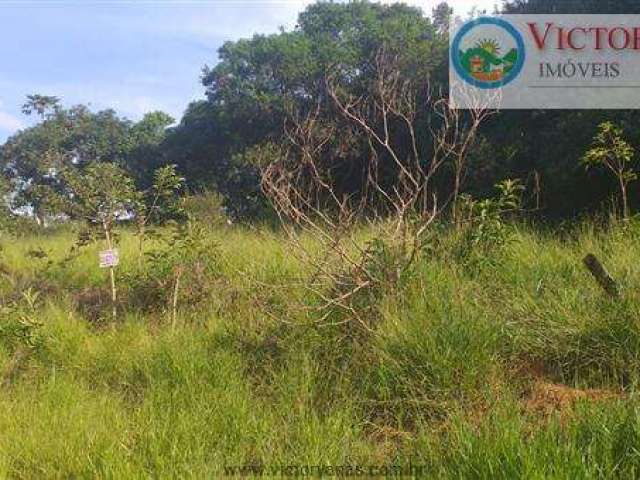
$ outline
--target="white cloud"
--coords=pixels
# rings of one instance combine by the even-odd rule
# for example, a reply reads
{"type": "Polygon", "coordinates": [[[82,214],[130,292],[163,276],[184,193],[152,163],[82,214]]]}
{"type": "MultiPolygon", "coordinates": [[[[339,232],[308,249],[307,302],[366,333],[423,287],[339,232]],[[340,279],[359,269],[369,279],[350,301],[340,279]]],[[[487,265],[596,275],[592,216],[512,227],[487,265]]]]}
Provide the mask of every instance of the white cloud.
{"type": "Polygon", "coordinates": [[[142,116],[147,113],[154,111],[162,111],[167,109],[160,103],[151,98],[144,96],[141,96],[133,98],[132,103],[132,110],[136,112],[137,115],[142,116]]]}
{"type": "MultiPolygon", "coordinates": [[[[252,4],[268,10],[268,14],[261,19],[255,19],[250,16],[243,22],[233,30],[237,37],[239,27],[244,30],[248,27],[254,32],[273,31],[281,25],[288,29],[293,28],[297,19],[297,15],[313,2],[312,0],[277,0],[273,1],[257,0],[236,0],[233,5],[243,5],[247,6],[252,4]],[[255,30],[260,25],[264,26],[262,30],[255,30]]],[[[447,3],[454,8],[455,14],[464,17],[475,7],[488,13],[492,13],[495,6],[501,4],[503,0],[448,0],[447,3]]],[[[383,4],[402,3],[421,8],[424,14],[430,16],[433,9],[444,0],[377,0],[383,4]]]]}
{"type": "MultiPolygon", "coordinates": [[[[136,30],[143,29],[155,32],[191,35],[204,40],[212,38],[234,40],[251,36],[256,33],[276,33],[281,26],[290,31],[295,27],[299,13],[316,0],[218,0],[210,3],[185,3],[165,4],[152,15],[157,15],[152,22],[147,15],[124,18],[115,14],[102,18],[111,22],[115,28],[123,26],[123,22],[136,26],[136,30]],[[167,12],[172,14],[175,21],[167,22],[167,12]]],[[[492,14],[495,5],[501,4],[503,0],[448,0],[448,4],[454,8],[455,14],[464,17],[475,7],[492,14]]],[[[425,15],[431,15],[432,9],[444,0],[376,0],[381,3],[389,4],[398,2],[421,8],[425,15]]]]}
{"type": "Polygon", "coordinates": [[[0,111],[0,130],[4,130],[12,133],[20,129],[24,128],[24,124],[21,120],[14,116],[8,113],[0,111]]]}
{"type": "MultiPolygon", "coordinates": [[[[272,21],[270,32],[279,25],[283,25],[287,28],[292,28],[295,24],[297,18],[297,14],[314,2],[311,0],[297,0],[271,1],[257,0],[247,2],[246,0],[242,4],[253,3],[256,5],[260,5],[264,8],[265,5],[273,5],[273,10],[271,15],[266,16],[262,21],[267,24],[272,21]]],[[[464,17],[475,7],[481,10],[486,10],[488,14],[493,13],[494,7],[502,5],[502,0],[447,0],[447,2],[454,10],[455,14],[464,17]]],[[[434,8],[444,0],[377,0],[381,3],[387,4],[398,3],[404,3],[412,6],[421,8],[424,14],[430,16],[434,8]]]]}
{"type": "MultiPolygon", "coordinates": [[[[493,13],[494,7],[502,5],[502,0],[449,0],[448,3],[453,8],[456,15],[465,16],[476,6],[479,10],[486,10],[488,14],[493,13]]],[[[423,9],[426,13],[431,14],[432,9],[443,0],[426,0],[421,2],[415,2],[424,4],[423,9]]]]}
{"type": "MultiPolygon", "coordinates": [[[[486,9],[488,12],[492,12],[494,4],[498,3],[502,0],[448,0],[447,2],[449,6],[453,7],[456,14],[464,16],[475,7],[477,7],[482,10],[486,9]]],[[[432,9],[445,0],[381,0],[381,3],[390,4],[398,2],[421,8],[426,15],[431,15],[432,9]]]]}
{"type": "Polygon", "coordinates": [[[60,98],[63,105],[67,107],[78,104],[88,105],[92,110],[113,109],[119,114],[133,120],[139,120],[147,113],[155,111],[163,111],[179,119],[186,105],[183,95],[174,96],[168,95],[164,90],[157,93],[146,94],[142,92],[146,87],[133,86],[127,85],[125,81],[120,85],[115,85],[108,83],[99,83],[79,85],[67,82],[57,82],[59,83],[36,84],[31,87],[31,91],[46,92],[51,92],[60,98]]]}

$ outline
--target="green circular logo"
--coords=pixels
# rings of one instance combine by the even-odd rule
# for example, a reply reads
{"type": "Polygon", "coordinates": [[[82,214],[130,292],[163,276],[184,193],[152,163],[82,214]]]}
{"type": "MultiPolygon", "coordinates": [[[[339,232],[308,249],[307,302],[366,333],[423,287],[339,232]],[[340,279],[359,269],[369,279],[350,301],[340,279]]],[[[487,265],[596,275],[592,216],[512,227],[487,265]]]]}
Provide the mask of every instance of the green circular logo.
{"type": "Polygon", "coordinates": [[[465,24],[458,32],[454,38],[451,48],[451,61],[458,75],[466,82],[477,88],[488,89],[493,89],[502,87],[513,81],[521,73],[525,59],[525,48],[522,36],[512,25],[503,19],[495,18],[479,18],[465,24]]]}

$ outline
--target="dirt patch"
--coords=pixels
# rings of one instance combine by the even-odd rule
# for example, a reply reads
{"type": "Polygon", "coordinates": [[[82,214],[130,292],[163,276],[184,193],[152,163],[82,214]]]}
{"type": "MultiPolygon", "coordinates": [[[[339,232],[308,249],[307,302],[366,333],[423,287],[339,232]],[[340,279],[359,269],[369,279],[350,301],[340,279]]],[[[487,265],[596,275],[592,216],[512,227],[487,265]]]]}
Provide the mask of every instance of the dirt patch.
{"type": "Polygon", "coordinates": [[[525,400],[525,409],[530,412],[541,414],[546,416],[556,412],[564,413],[570,411],[577,401],[591,401],[595,402],[604,401],[610,401],[623,398],[623,393],[618,391],[602,389],[578,389],[555,383],[550,383],[538,378],[534,383],[530,391],[525,400]]]}
{"type": "Polygon", "coordinates": [[[622,390],[608,389],[597,389],[593,388],[587,389],[574,388],[553,380],[553,376],[547,370],[542,362],[529,360],[517,363],[513,371],[513,378],[522,382],[522,404],[525,412],[548,417],[555,413],[559,413],[563,417],[568,416],[577,402],[603,402],[623,399],[625,395],[622,390]]]}

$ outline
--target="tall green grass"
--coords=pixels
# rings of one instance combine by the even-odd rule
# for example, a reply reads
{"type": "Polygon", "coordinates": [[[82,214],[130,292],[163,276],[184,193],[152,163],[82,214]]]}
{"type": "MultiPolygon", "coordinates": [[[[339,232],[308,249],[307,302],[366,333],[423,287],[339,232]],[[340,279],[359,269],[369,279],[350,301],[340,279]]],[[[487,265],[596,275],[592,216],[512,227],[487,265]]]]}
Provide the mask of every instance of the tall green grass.
{"type": "MultiPolygon", "coordinates": [[[[4,382],[0,389],[0,476],[9,478],[214,478],[223,474],[225,465],[423,465],[425,476],[439,478],[634,478],[640,469],[640,420],[636,390],[640,365],[639,294],[640,278],[638,225],[603,232],[585,222],[562,237],[523,226],[517,227],[507,245],[491,253],[490,261],[466,262],[455,254],[456,234],[444,232],[434,253],[424,255],[406,285],[379,298],[374,306],[379,318],[374,333],[353,335],[349,325],[318,325],[294,304],[306,294],[291,280],[310,270],[292,255],[292,246],[280,235],[267,230],[219,227],[207,233],[215,243],[219,270],[207,302],[179,311],[179,323],[173,326],[164,310],[147,313],[121,306],[117,323],[95,322],[83,317],[76,298],[81,289],[107,287],[107,272],[97,269],[97,246],[86,248],[76,259],[60,264],[74,240],[72,232],[2,242],[3,302],[22,305],[20,289],[40,292],[34,307],[6,308],[1,325],[28,320],[37,323],[35,346],[21,347],[7,328],[0,330],[0,367],[4,382]],[[572,392],[607,391],[598,401],[577,395],[577,401],[557,406],[551,398],[545,412],[530,408],[529,399],[539,384],[560,386],[572,392]],[[606,297],[584,269],[580,261],[588,251],[599,256],[624,288],[621,300],[606,297]],[[28,254],[36,249],[47,253],[42,259],[28,254]]],[[[120,245],[122,261],[118,271],[119,287],[125,292],[124,278],[139,267],[136,238],[124,233],[120,245]]]]}

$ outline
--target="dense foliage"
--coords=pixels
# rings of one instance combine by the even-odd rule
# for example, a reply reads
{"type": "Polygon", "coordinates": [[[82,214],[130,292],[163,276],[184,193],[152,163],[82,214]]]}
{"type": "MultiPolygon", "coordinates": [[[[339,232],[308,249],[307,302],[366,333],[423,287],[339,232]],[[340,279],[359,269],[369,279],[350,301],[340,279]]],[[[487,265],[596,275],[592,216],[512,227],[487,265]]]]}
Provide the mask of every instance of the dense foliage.
{"type": "MultiPolygon", "coordinates": [[[[446,95],[448,76],[448,22],[452,12],[444,2],[430,13],[400,4],[386,5],[362,1],[346,3],[320,2],[309,6],[300,14],[297,26],[291,31],[226,42],[219,50],[216,66],[205,66],[202,77],[206,98],[189,104],[180,123],[167,129],[173,120],[160,112],[149,114],[137,124],[118,117],[112,110],[94,113],[84,107],[62,108],[55,97],[32,95],[25,106],[24,113],[41,115],[43,123],[14,135],[0,150],[0,159],[17,192],[13,206],[31,206],[37,214],[42,200],[42,185],[55,186],[54,163],[64,157],[74,162],[95,161],[115,162],[132,174],[140,186],[148,187],[155,167],[175,163],[192,190],[216,190],[223,195],[228,213],[237,217],[254,218],[268,216],[269,208],[260,190],[261,168],[282,152],[272,146],[287,144],[285,124],[291,116],[319,107],[322,120],[343,134],[322,151],[342,192],[353,194],[361,187],[362,171],[370,153],[362,134],[346,135],[351,127],[328,98],[327,80],[338,79],[340,88],[357,97],[371,95],[375,58],[382,51],[393,57],[404,81],[410,81],[434,95],[446,95]]],[[[580,161],[601,123],[615,120],[632,146],[640,143],[639,114],[633,111],[511,111],[496,116],[484,124],[461,189],[477,197],[487,196],[496,183],[505,178],[521,178],[530,188],[534,180],[541,190],[536,205],[544,218],[566,217],[598,208],[618,189],[615,181],[597,169],[585,171],[580,161]]],[[[631,13],[639,11],[637,2],[621,0],[596,1],[520,0],[505,2],[501,9],[509,13],[631,13]]],[[[418,112],[422,118],[419,141],[428,153],[430,105],[423,98],[418,112]]],[[[633,188],[629,193],[630,206],[635,208],[640,198],[633,188]]],[[[391,132],[398,144],[409,142],[398,132],[391,132]]],[[[441,191],[453,187],[444,174],[441,191]]]]}
{"type": "Polygon", "coordinates": [[[148,113],[141,121],[135,123],[120,117],[112,109],[93,113],[88,107],[80,105],[64,109],[55,97],[32,95],[23,110],[28,114],[37,113],[41,116],[41,122],[35,126],[18,132],[0,147],[0,165],[5,173],[5,180],[13,193],[10,206],[17,209],[27,207],[33,209],[36,217],[41,218],[46,213],[55,214],[64,212],[51,212],[51,193],[63,193],[65,189],[62,173],[65,169],[81,170],[94,163],[108,163],[122,168],[142,186],[151,185],[153,171],[164,162],[160,147],[166,135],[166,127],[174,122],[172,118],[161,112],[148,113]]]}
{"type": "MultiPolygon", "coordinates": [[[[323,120],[337,126],[339,132],[349,128],[328,99],[326,84],[331,75],[340,77],[342,87],[359,96],[369,96],[373,87],[373,72],[376,56],[382,47],[391,55],[397,56],[404,78],[424,83],[426,91],[426,79],[433,77],[433,88],[444,87],[446,73],[446,39],[443,26],[446,16],[435,24],[417,9],[398,4],[387,6],[365,2],[355,2],[347,4],[318,3],[301,12],[296,30],[270,35],[256,35],[251,39],[226,43],[219,51],[220,61],[214,68],[205,68],[203,80],[208,100],[190,105],[181,124],[171,132],[168,142],[170,155],[187,176],[212,181],[227,198],[228,204],[234,212],[255,212],[254,204],[261,202],[258,169],[273,158],[269,143],[283,141],[285,119],[294,112],[303,113],[313,108],[320,108],[323,120]]],[[[360,179],[357,165],[365,162],[366,146],[364,139],[353,136],[347,139],[335,139],[324,153],[336,167],[335,178],[342,179],[344,191],[357,190],[360,179]]]]}
{"type": "MultiPolygon", "coordinates": [[[[342,117],[325,102],[324,80],[333,71],[350,74],[349,88],[366,96],[368,87],[365,80],[376,53],[382,45],[402,56],[402,78],[431,84],[435,92],[447,92],[447,24],[450,11],[443,5],[434,10],[432,21],[416,9],[396,5],[388,6],[358,2],[348,4],[317,3],[303,12],[294,31],[227,43],[220,50],[220,62],[213,68],[206,68],[203,79],[208,99],[190,106],[181,125],[173,131],[172,147],[179,151],[180,159],[175,159],[187,175],[210,181],[225,193],[229,204],[242,211],[256,211],[241,206],[260,201],[255,155],[244,154],[267,142],[278,141],[282,136],[287,101],[303,104],[321,103],[324,115],[340,125],[342,117]]],[[[621,123],[632,144],[640,142],[637,112],[569,111],[534,111],[529,112],[505,112],[485,124],[468,172],[464,189],[475,196],[487,196],[495,183],[504,178],[523,178],[532,186],[534,177],[541,188],[538,205],[544,218],[564,217],[599,208],[618,187],[599,171],[585,171],[580,163],[585,148],[603,122],[614,119],[621,123]]],[[[506,2],[502,10],[511,13],[632,13],[638,10],[637,1],[577,2],[552,0],[506,2]]],[[[337,145],[338,160],[366,155],[366,149],[355,141],[348,145],[337,145]]],[[[359,178],[344,171],[336,175],[353,184],[359,178]]],[[[640,200],[636,192],[630,192],[630,204],[635,205],[640,200]]]]}

